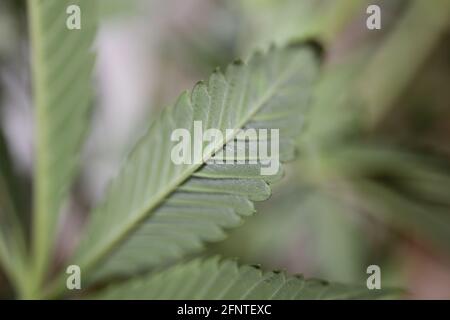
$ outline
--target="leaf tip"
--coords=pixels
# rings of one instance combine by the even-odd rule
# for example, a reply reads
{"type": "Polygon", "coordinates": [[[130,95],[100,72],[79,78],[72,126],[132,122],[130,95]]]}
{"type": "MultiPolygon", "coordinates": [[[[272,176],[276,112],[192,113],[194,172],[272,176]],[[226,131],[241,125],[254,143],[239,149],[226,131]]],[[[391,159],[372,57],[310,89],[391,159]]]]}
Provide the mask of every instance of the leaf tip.
{"type": "Polygon", "coordinates": [[[295,40],[291,42],[288,44],[288,48],[292,48],[295,49],[308,47],[309,48],[313,51],[318,58],[322,61],[324,57],[324,48],[322,44],[317,40],[312,38],[308,38],[310,39],[295,40]]]}

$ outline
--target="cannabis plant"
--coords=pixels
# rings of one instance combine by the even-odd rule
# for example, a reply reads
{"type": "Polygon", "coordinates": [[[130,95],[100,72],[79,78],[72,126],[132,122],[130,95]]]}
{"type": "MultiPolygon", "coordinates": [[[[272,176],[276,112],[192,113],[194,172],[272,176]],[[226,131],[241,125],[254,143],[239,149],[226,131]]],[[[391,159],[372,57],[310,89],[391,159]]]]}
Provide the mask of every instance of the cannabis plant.
{"type": "MultiPolygon", "coordinates": [[[[231,163],[210,162],[212,158],[238,145],[241,129],[275,129],[279,131],[279,161],[284,163],[296,157],[296,141],[305,133],[321,64],[320,50],[314,41],[301,41],[255,53],[247,59],[233,61],[223,70],[216,69],[207,80],[198,82],[193,89],[182,93],[173,105],[166,108],[148,125],[148,129],[131,150],[116,177],[112,179],[103,198],[90,212],[75,249],[64,261],[56,263],[55,246],[61,236],[58,228],[61,215],[78,172],[82,142],[89,129],[89,117],[94,104],[92,78],[95,56],[93,45],[98,23],[97,0],[28,0],[33,82],[35,146],[31,229],[19,213],[20,203],[13,191],[14,179],[9,176],[6,145],[1,157],[0,188],[0,266],[18,298],[35,299],[58,298],[133,299],[353,299],[384,298],[393,293],[389,289],[369,290],[365,283],[357,285],[336,283],[290,275],[283,271],[265,272],[258,267],[242,265],[234,260],[201,254],[205,244],[223,240],[228,230],[242,224],[246,217],[255,213],[254,203],[270,198],[272,184],[283,178],[282,166],[274,176],[261,174],[263,155],[251,160],[249,151],[231,163]],[[177,144],[170,138],[175,129],[184,129],[195,137],[195,122],[201,122],[201,130],[216,129],[226,133],[212,145],[202,142],[201,162],[174,164],[172,153],[177,144]],[[70,29],[67,24],[68,8],[74,5],[80,9],[82,16],[80,28],[70,29]]],[[[244,150],[250,147],[244,138],[244,150]]],[[[258,137],[254,143],[259,144],[262,138],[258,137]]]]}

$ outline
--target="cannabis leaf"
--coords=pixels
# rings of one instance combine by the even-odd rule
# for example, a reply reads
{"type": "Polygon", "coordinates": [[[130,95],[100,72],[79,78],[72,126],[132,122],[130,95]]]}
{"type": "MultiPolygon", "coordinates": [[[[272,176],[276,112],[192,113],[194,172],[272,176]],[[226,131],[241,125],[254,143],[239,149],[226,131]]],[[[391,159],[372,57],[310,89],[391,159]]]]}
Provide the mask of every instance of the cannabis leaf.
{"type": "Polygon", "coordinates": [[[86,0],[28,0],[32,47],[33,80],[34,90],[36,127],[35,138],[36,136],[35,149],[36,159],[34,184],[35,189],[33,235],[33,245],[35,278],[38,283],[44,276],[50,257],[57,227],[58,215],[71,183],[78,163],[80,142],[87,130],[88,121],[87,117],[92,101],[91,77],[94,60],[94,56],[90,51],[95,33],[97,20],[96,1],[86,0]],[[69,30],[66,26],[66,8],[70,5],[78,5],[82,13],[82,24],[80,30],[69,30]]]}
{"type": "Polygon", "coordinates": [[[134,272],[158,265],[200,248],[203,242],[223,239],[223,228],[236,226],[243,216],[251,214],[254,210],[252,201],[265,200],[270,194],[269,183],[278,177],[260,176],[260,165],[240,164],[204,165],[213,155],[226,148],[236,137],[238,130],[244,128],[280,128],[281,161],[292,157],[294,148],[291,139],[298,135],[303,123],[317,71],[318,61],[315,50],[310,45],[299,45],[282,49],[272,48],[266,54],[257,53],[246,63],[238,61],[228,66],[224,74],[217,70],[211,76],[207,83],[199,82],[190,93],[184,92],[173,106],[165,109],[132,151],[117,177],[113,180],[104,200],[93,212],[77,254],[73,261],[86,271],[95,266],[97,276],[134,272]],[[202,121],[203,132],[210,128],[216,128],[225,133],[225,129],[233,129],[214,148],[205,150],[202,163],[175,165],[171,160],[171,149],[176,144],[170,141],[171,133],[174,129],[185,128],[192,133],[194,121],[202,121]]]}
{"type": "Polygon", "coordinates": [[[315,299],[369,299],[386,298],[395,294],[395,290],[387,289],[370,291],[365,285],[346,285],[313,279],[305,279],[301,276],[288,276],[283,272],[262,272],[259,268],[252,266],[239,266],[236,262],[228,260],[221,261],[215,257],[204,260],[200,259],[193,260],[187,263],[180,264],[160,272],[140,277],[120,285],[113,285],[92,297],[96,299],[169,299],[180,300],[187,299],[200,300],[204,299],[213,300],[217,299],[230,300],[292,300],[315,299]]]}

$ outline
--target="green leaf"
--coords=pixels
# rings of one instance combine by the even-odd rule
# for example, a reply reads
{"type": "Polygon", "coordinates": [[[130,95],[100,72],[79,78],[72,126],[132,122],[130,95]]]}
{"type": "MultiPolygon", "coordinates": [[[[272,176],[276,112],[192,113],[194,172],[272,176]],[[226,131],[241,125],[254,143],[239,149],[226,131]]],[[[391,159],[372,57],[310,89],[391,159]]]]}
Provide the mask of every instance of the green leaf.
{"type": "Polygon", "coordinates": [[[280,49],[273,48],[265,54],[256,54],[246,63],[236,62],[228,66],[225,75],[216,70],[207,83],[198,83],[191,92],[182,94],[174,106],[165,109],[132,151],[119,174],[112,182],[104,200],[93,212],[92,217],[73,263],[79,265],[86,274],[94,266],[103,261],[96,269],[96,275],[134,272],[147,269],[175,259],[199,249],[205,241],[217,241],[224,237],[223,229],[237,226],[241,221],[241,217],[254,213],[253,202],[263,200],[270,196],[269,184],[279,176],[260,176],[260,165],[217,165],[205,164],[214,154],[230,146],[230,142],[237,140],[236,133],[243,128],[279,128],[281,160],[288,160],[294,155],[292,139],[301,130],[317,71],[318,59],[310,46],[301,45],[280,49]],[[194,121],[202,121],[204,130],[215,127],[223,132],[227,129],[233,129],[214,149],[205,151],[202,164],[176,165],[171,161],[171,150],[175,143],[170,141],[171,133],[175,128],[185,128],[192,132],[194,121]]]}
{"type": "Polygon", "coordinates": [[[37,282],[41,281],[51,256],[60,210],[74,176],[78,163],[80,144],[88,126],[88,116],[92,101],[92,90],[91,79],[94,60],[94,56],[91,51],[96,30],[97,16],[96,1],[88,0],[28,0],[32,49],[33,79],[36,124],[35,129],[36,144],[35,187],[33,238],[35,265],[35,278],[37,282]],[[69,30],[65,23],[69,15],[66,11],[69,5],[78,5],[81,11],[81,30],[69,30]]]}
{"type": "Polygon", "coordinates": [[[0,129],[0,266],[8,276],[10,280],[21,295],[26,296],[27,287],[24,281],[26,273],[25,269],[26,261],[26,252],[25,237],[19,215],[19,200],[17,197],[17,191],[18,189],[16,176],[14,173],[10,156],[6,141],[0,129]]]}
{"type": "Polygon", "coordinates": [[[259,268],[251,266],[239,266],[236,262],[227,260],[221,261],[217,258],[204,259],[198,259],[182,264],[177,265],[161,272],[140,277],[118,285],[112,286],[92,297],[96,299],[124,299],[181,300],[185,299],[194,300],[303,300],[320,299],[324,300],[341,299],[379,299],[391,297],[398,292],[392,289],[370,290],[364,285],[347,285],[314,279],[305,279],[301,276],[289,276],[282,272],[262,272],[259,268]]]}
{"type": "MultiPolygon", "coordinates": [[[[358,144],[351,144],[321,155],[333,177],[339,176],[346,181],[356,195],[353,206],[362,208],[368,213],[387,224],[392,226],[439,248],[448,251],[450,247],[450,200],[447,195],[450,188],[450,178],[447,165],[442,165],[437,159],[397,148],[370,144],[366,141],[364,145],[358,144]]],[[[340,196],[336,192],[334,196],[340,196]]]]}
{"type": "Polygon", "coordinates": [[[337,1],[331,0],[317,1],[305,0],[301,1],[295,0],[263,0],[241,0],[236,1],[231,4],[237,6],[244,16],[243,23],[246,27],[239,31],[240,39],[240,45],[245,48],[260,47],[264,47],[274,42],[278,45],[283,45],[295,39],[318,39],[323,45],[328,47],[332,41],[358,14],[362,14],[367,6],[367,1],[353,0],[343,0],[337,1]]]}

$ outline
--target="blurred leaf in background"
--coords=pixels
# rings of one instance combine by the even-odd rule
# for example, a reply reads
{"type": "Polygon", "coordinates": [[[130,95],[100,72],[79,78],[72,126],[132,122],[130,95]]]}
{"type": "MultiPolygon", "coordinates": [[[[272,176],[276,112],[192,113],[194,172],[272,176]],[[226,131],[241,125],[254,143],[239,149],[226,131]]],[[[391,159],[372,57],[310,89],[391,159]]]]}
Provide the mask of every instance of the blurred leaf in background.
{"type": "MultiPolygon", "coordinates": [[[[427,253],[437,270],[443,266],[449,270],[450,204],[448,200],[450,169],[448,153],[448,91],[442,86],[448,86],[450,73],[448,56],[449,4],[443,0],[432,4],[419,1],[378,1],[386,18],[386,29],[375,37],[368,33],[355,36],[363,27],[364,9],[344,5],[345,9],[356,10],[357,14],[343,24],[341,31],[326,29],[325,36],[328,53],[328,60],[310,117],[308,132],[299,139],[300,158],[290,173],[290,183],[280,186],[277,192],[286,196],[274,197],[273,203],[263,204],[259,216],[233,234],[228,241],[211,251],[225,252],[229,256],[242,256],[250,262],[263,261],[277,268],[281,265],[331,279],[360,280],[365,278],[365,267],[375,262],[381,265],[391,283],[411,284],[406,266],[398,262],[398,248],[411,241],[427,253]]],[[[327,21],[327,25],[337,24],[341,17],[335,16],[327,21]]],[[[449,281],[443,277],[443,283],[435,282],[436,292],[449,281]]],[[[271,10],[273,20],[282,21],[276,10],[271,10]]],[[[441,297],[450,297],[450,292],[441,289],[441,297]]],[[[258,10],[255,5],[251,14],[256,18],[258,10]]],[[[311,30],[320,35],[317,25],[311,30]]],[[[270,36],[277,36],[275,27],[270,36]]],[[[409,287],[413,293],[419,288],[409,287]]]]}
{"type": "MultiPolygon", "coordinates": [[[[381,265],[384,284],[401,285],[409,290],[409,297],[450,298],[450,94],[448,86],[450,80],[449,41],[450,2],[446,0],[425,1],[421,0],[260,0],[220,1],[196,0],[146,1],[99,0],[103,19],[97,71],[100,79],[99,111],[95,126],[100,128],[91,138],[93,152],[87,153],[84,176],[73,199],[80,208],[88,208],[104,190],[102,170],[113,176],[119,162],[110,165],[113,150],[121,155],[134,138],[128,131],[137,131],[166,105],[171,104],[180,90],[192,86],[198,79],[205,78],[213,69],[239,57],[245,57],[256,48],[267,48],[273,43],[282,45],[294,40],[313,38],[321,42],[325,50],[325,65],[309,116],[307,133],[297,139],[299,159],[287,168],[284,181],[276,186],[271,200],[257,206],[258,214],[232,233],[227,241],[209,247],[209,253],[234,257],[251,264],[260,263],[268,266],[344,282],[362,282],[367,278],[366,267],[371,264],[381,265]],[[382,7],[382,30],[370,31],[365,28],[366,8],[369,3],[382,7]]],[[[0,2],[0,71],[14,59],[11,55],[24,39],[24,21],[16,18],[23,14],[23,1],[0,2]]]]}

